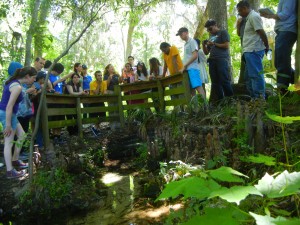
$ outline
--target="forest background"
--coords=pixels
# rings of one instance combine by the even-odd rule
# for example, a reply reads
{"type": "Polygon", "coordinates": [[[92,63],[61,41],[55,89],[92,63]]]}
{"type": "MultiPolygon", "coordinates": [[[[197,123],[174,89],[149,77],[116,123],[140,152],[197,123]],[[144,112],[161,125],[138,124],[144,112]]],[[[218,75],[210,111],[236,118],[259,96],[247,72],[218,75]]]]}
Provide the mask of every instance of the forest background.
{"type": "MultiPolygon", "coordinates": [[[[178,29],[183,26],[188,28],[191,36],[204,40],[208,35],[204,28],[205,21],[209,18],[216,19],[220,27],[228,30],[231,37],[231,51],[233,76],[237,79],[239,72],[241,53],[240,40],[236,33],[236,23],[237,17],[236,5],[238,0],[139,0],[120,0],[114,1],[108,0],[104,1],[98,0],[65,0],[61,1],[53,0],[2,0],[0,6],[0,79],[4,80],[7,76],[7,68],[10,61],[18,61],[25,65],[31,65],[35,57],[41,56],[52,61],[69,47],[68,54],[59,61],[66,67],[65,73],[71,72],[74,62],[80,62],[88,66],[89,73],[99,70],[103,70],[107,64],[112,63],[119,73],[129,55],[133,55],[137,61],[142,61],[148,64],[148,60],[152,57],[157,57],[162,62],[159,46],[161,42],[165,41],[177,46],[182,54],[184,42],[175,34],[178,29]],[[73,47],[69,46],[74,43],[73,47]]],[[[253,8],[270,7],[276,12],[277,0],[249,0],[253,8]]],[[[270,39],[274,38],[273,26],[275,22],[268,20],[264,20],[265,29],[270,39]]],[[[274,68],[271,62],[266,62],[266,68],[274,68]]]]}

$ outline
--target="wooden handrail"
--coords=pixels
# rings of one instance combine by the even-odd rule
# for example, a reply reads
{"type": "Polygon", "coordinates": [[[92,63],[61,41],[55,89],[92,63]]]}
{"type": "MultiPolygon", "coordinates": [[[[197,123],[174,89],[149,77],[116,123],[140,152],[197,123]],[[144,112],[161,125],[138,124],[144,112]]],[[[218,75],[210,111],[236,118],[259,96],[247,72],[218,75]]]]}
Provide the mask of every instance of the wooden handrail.
{"type": "Polygon", "coordinates": [[[45,147],[49,146],[50,142],[49,137],[49,122],[52,128],[66,126],[74,125],[74,120],[54,121],[48,122],[48,114],[52,116],[55,115],[76,114],[77,116],[76,123],[78,127],[78,132],[81,138],[83,136],[82,125],[93,122],[110,121],[119,121],[123,127],[125,123],[124,115],[124,111],[131,109],[157,107],[160,112],[164,112],[166,106],[175,106],[189,103],[191,97],[191,93],[189,79],[187,73],[178,74],[160,79],[149,81],[144,81],[128,84],[115,85],[114,90],[114,94],[109,94],[94,96],[85,96],[87,95],[78,96],[62,94],[46,94],[46,100],[42,108],[42,128],[44,137],[45,147]],[[83,113],[117,112],[118,112],[118,116],[115,115],[104,118],[82,118],[83,113]],[[153,102],[144,101],[144,102],[127,105],[126,101],[133,101],[139,99],[152,99],[153,102]],[[103,103],[102,106],[96,107],[94,105],[81,107],[82,104],[90,104],[92,103],[103,103]],[[177,99],[165,100],[165,97],[170,95],[177,95],[177,99]],[[168,90],[166,88],[173,84],[177,84],[175,88],[168,90]],[[74,109],[70,108],[70,105],[74,105],[74,109]],[[114,103],[113,105],[109,103],[114,103]]]}

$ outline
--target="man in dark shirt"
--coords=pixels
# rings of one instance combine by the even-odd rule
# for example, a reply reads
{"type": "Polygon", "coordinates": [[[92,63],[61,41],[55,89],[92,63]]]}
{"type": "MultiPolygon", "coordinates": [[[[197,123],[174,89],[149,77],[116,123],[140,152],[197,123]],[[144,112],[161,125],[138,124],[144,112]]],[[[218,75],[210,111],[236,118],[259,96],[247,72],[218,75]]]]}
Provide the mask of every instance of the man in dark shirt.
{"type": "Polygon", "coordinates": [[[209,63],[209,72],[211,80],[212,85],[211,90],[211,100],[220,100],[225,97],[233,96],[233,90],[231,85],[229,69],[229,46],[230,38],[228,32],[224,30],[219,29],[215,20],[209,19],[205,24],[206,29],[210,34],[210,39],[202,41],[203,50],[206,55],[210,54],[208,61],[209,63]]]}

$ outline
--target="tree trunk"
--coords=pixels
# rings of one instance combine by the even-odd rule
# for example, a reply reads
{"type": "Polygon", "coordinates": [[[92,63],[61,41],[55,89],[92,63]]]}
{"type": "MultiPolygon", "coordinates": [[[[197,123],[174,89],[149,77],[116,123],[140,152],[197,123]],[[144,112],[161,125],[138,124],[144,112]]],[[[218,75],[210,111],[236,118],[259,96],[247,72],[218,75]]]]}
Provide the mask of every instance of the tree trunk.
{"type": "Polygon", "coordinates": [[[208,18],[207,8],[206,6],[204,11],[203,12],[201,8],[198,8],[198,20],[199,22],[197,26],[196,31],[194,35],[194,38],[199,38],[201,41],[201,38],[204,32],[204,28],[205,22],[206,22],[208,18]]]}
{"type": "Polygon", "coordinates": [[[136,27],[135,22],[131,22],[131,19],[130,21],[127,34],[126,50],[125,57],[125,62],[127,61],[127,57],[131,55],[132,53],[132,40],[133,34],[135,27],[136,27]]]}
{"type": "Polygon", "coordinates": [[[260,7],[260,0],[248,0],[249,3],[252,9],[254,9],[255,11],[259,11],[258,10],[260,7]]]}
{"type": "Polygon", "coordinates": [[[210,19],[214,19],[216,21],[219,28],[222,29],[228,30],[227,15],[227,5],[226,0],[209,0],[207,4],[207,8],[208,16],[210,19]]]}
{"type": "Polygon", "coordinates": [[[47,30],[47,22],[46,20],[49,14],[50,10],[51,0],[42,0],[41,4],[40,11],[38,18],[37,24],[36,26],[38,30],[34,35],[34,58],[42,56],[43,51],[44,39],[46,37],[44,37],[47,30]]]}
{"type": "Polygon", "coordinates": [[[29,28],[27,32],[26,42],[25,49],[25,66],[30,66],[31,62],[31,49],[33,36],[35,32],[36,25],[38,17],[39,7],[40,9],[41,0],[36,0],[32,3],[33,5],[34,6],[29,8],[31,8],[31,20],[29,28]]]}

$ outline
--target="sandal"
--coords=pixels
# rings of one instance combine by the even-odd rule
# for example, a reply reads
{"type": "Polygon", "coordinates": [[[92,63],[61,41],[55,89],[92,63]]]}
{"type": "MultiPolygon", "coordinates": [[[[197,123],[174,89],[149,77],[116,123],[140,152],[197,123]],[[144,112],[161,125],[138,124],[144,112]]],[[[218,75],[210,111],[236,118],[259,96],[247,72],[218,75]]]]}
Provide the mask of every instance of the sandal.
{"type": "Polygon", "coordinates": [[[24,163],[24,162],[20,160],[15,160],[17,161],[12,161],[13,168],[14,167],[18,169],[23,169],[28,168],[28,163],[24,163]]]}
{"type": "Polygon", "coordinates": [[[26,174],[26,171],[24,170],[18,171],[15,169],[10,170],[12,171],[8,171],[6,172],[6,176],[8,179],[12,179],[22,177],[26,174]]]}

